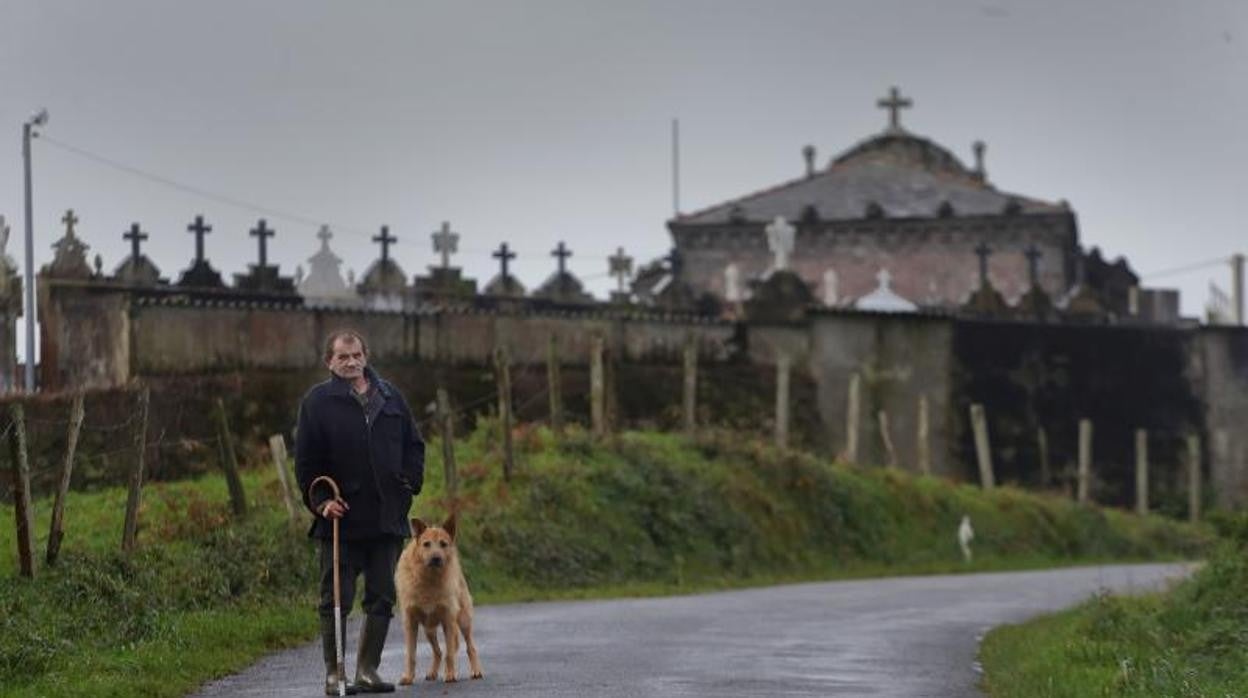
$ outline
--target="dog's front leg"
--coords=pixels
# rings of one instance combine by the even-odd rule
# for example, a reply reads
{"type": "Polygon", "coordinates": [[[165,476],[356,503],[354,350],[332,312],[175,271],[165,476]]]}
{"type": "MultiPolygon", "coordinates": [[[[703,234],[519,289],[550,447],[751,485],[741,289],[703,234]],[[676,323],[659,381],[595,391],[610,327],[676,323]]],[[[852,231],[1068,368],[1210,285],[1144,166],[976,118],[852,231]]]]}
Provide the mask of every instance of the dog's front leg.
{"type": "Polygon", "coordinates": [[[441,663],[442,655],[437,636],[438,625],[433,618],[427,617],[424,625],[426,637],[431,645],[432,657],[430,668],[425,677],[426,681],[431,681],[436,680],[439,667],[441,663]]]}
{"type": "Polygon", "coordinates": [[[416,609],[402,609],[402,620],[405,638],[406,653],[405,658],[405,670],[399,681],[400,685],[409,685],[413,683],[415,673],[416,655],[416,649],[418,637],[419,622],[416,616],[416,609]]]}
{"type": "Polygon", "coordinates": [[[457,682],[456,669],[456,657],[459,643],[458,628],[452,613],[447,612],[442,619],[443,634],[446,642],[446,650],[444,682],[457,682]]]}

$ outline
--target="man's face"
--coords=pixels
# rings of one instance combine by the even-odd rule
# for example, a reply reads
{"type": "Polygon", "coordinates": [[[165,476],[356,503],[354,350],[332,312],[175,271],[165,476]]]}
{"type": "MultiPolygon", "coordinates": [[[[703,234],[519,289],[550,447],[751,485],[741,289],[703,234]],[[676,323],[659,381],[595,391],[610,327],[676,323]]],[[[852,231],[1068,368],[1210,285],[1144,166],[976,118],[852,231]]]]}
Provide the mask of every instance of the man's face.
{"type": "Polygon", "coordinates": [[[362,344],[356,338],[349,336],[343,336],[335,340],[330,358],[326,363],[330,371],[342,379],[353,380],[362,376],[367,360],[362,344]]]}

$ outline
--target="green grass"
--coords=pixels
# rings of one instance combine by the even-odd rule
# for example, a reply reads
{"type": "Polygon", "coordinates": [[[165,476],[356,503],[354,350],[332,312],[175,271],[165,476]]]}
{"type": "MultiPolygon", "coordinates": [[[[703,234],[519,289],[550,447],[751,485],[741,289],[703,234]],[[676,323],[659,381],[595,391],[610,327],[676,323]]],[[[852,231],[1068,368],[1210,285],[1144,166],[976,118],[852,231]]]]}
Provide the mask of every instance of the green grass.
{"type": "MultiPolygon", "coordinates": [[[[1202,554],[1210,536],[1200,529],[1159,519],[1076,506],[1062,499],[1002,488],[990,493],[933,478],[914,478],[895,470],[847,467],[725,433],[712,433],[693,441],[671,435],[635,431],[598,445],[578,429],[557,440],[547,430],[521,426],[515,434],[519,465],[511,483],[502,479],[496,434],[488,421],[456,448],[460,482],[460,548],[478,602],[680,593],[797,581],[901,574],[1012,569],[1121,560],[1190,558],[1202,554]],[[963,513],[971,515],[977,530],[975,563],[963,564],[953,534],[963,513]]],[[[265,653],[315,637],[313,553],[301,527],[288,525],[271,464],[244,473],[251,513],[244,523],[230,519],[225,483],[217,476],[145,489],[138,550],[129,560],[118,553],[125,497],[120,489],[73,495],[68,504],[63,561],[29,581],[16,577],[12,527],[0,527],[0,695],[69,696],[88,688],[96,695],[180,696],[206,680],[237,670],[265,653]]],[[[411,513],[436,522],[449,510],[436,449],[431,449],[425,489],[411,513]]],[[[49,502],[39,501],[37,531],[46,537],[49,502]]]]}
{"type": "Polygon", "coordinates": [[[1145,698],[1166,696],[1204,698],[1248,696],[1248,544],[1248,515],[1236,523],[1231,518],[1228,538],[1211,556],[1208,562],[1190,578],[1165,593],[1131,597],[1103,595],[1069,611],[993,630],[982,643],[981,657],[985,672],[984,687],[996,698],[1050,698],[1095,696],[1145,698]]]}

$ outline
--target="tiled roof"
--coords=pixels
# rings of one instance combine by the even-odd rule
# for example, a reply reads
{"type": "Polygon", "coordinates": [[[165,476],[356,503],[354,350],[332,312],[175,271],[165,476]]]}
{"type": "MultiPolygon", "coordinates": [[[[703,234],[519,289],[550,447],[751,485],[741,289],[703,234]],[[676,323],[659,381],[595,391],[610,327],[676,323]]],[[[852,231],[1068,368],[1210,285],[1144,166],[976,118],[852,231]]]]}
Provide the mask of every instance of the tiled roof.
{"type": "Polygon", "coordinates": [[[855,220],[880,215],[887,218],[937,217],[942,215],[973,216],[1062,212],[1066,206],[997,190],[946,150],[927,139],[897,129],[868,139],[839,156],[822,171],[676,218],[672,224],[714,224],[735,222],[766,222],[783,215],[787,220],[800,220],[814,214],[821,220],[855,220]]]}

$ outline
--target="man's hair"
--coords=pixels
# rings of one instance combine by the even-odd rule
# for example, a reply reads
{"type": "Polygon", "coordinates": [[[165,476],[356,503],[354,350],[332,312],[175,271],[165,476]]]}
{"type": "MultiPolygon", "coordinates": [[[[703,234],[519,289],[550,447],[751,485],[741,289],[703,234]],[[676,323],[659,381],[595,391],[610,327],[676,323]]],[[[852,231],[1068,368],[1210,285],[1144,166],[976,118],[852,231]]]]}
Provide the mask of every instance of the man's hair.
{"type": "Polygon", "coordinates": [[[324,360],[329,361],[333,356],[335,343],[340,339],[349,338],[359,342],[365,356],[368,357],[368,350],[366,341],[362,335],[357,331],[350,329],[340,329],[332,332],[328,335],[325,343],[324,360]]]}

